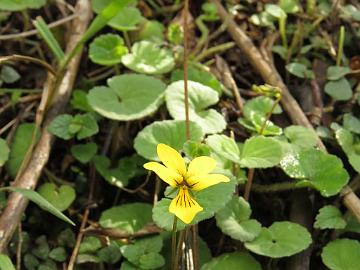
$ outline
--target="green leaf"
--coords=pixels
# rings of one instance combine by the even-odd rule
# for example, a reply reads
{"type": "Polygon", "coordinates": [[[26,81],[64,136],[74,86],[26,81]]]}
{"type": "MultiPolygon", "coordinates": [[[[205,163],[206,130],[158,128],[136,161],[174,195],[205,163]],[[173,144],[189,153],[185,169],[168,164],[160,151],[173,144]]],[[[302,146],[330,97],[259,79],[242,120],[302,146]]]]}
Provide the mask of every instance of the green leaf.
{"type": "Polygon", "coordinates": [[[207,145],[199,142],[193,141],[188,141],[184,143],[183,150],[187,157],[188,157],[191,159],[202,156],[210,156],[210,147],[207,145]]]}
{"type": "MultiPolygon", "coordinates": [[[[275,101],[269,97],[263,96],[258,96],[260,97],[253,98],[245,103],[244,108],[244,116],[248,119],[250,119],[252,114],[259,114],[263,116],[267,116],[267,115],[271,110],[274,105],[275,101]]],[[[273,109],[273,114],[278,114],[282,113],[282,108],[278,105],[277,104],[274,110],[273,109]]]]}
{"type": "Polygon", "coordinates": [[[291,177],[300,179],[304,179],[297,184],[299,185],[312,187],[320,191],[321,195],[327,197],[332,196],[340,192],[343,187],[347,184],[349,177],[348,173],[343,167],[341,160],[337,157],[333,155],[327,154],[319,150],[313,149],[305,149],[307,150],[302,150],[298,153],[295,152],[289,153],[283,158],[280,164],[283,170],[291,177]]]}
{"type": "Polygon", "coordinates": [[[81,115],[75,115],[71,124],[69,127],[70,133],[71,131],[71,125],[79,126],[81,128],[76,132],[77,134],[77,139],[81,140],[82,139],[89,137],[98,133],[99,129],[97,122],[93,115],[89,113],[81,115]]]}
{"type": "Polygon", "coordinates": [[[96,153],[98,148],[97,144],[92,142],[92,143],[81,144],[73,145],[71,148],[71,152],[74,157],[78,160],[83,163],[87,163],[88,162],[93,158],[96,153]]]}
{"type": "Polygon", "coordinates": [[[217,225],[223,233],[228,235],[234,239],[239,240],[243,242],[251,241],[258,236],[261,230],[261,224],[257,221],[253,219],[249,219],[251,214],[251,209],[249,203],[245,201],[242,197],[234,196],[226,205],[226,206],[217,212],[215,216],[217,225]]]}
{"type": "Polygon", "coordinates": [[[62,247],[57,247],[52,250],[51,250],[49,254],[49,258],[50,258],[57,262],[64,262],[67,258],[68,256],[65,249],[62,247]]]}
{"type": "Polygon", "coordinates": [[[331,126],[331,127],[335,132],[335,136],[337,140],[337,141],[343,150],[347,155],[349,155],[354,152],[353,143],[354,145],[354,138],[351,132],[336,123],[332,123],[331,126]]]}
{"type": "MultiPolygon", "coordinates": [[[[29,253],[28,253],[24,255],[23,262],[26,269],[37,269],[40,263],[38,259],[33,255],[29,253]]],[[[8,269],[3,269],[6,270],[8,269]]]]}
{"type": "Polygon", "coordinates": [[[123,261],[121,265],[121,266],[120,270],[142,270],[139,268],[127,261],[123,261]]]}
{"type": "Polygon", "coordinates": [[[99,222],[103,228],[114,228],[118,229],[123,230],[129,233],[134,233],[142,228],[146,225],[151,222],[152,218],[151,217],[152,206],[150,204],[140,203],[130,203],[126,204],[123,204],[120,206],[113,207],[102,212],[99,222]]]}
{"type": "Polygon", "coordinates": [[[89,56],[92,62],[102,65],[108,66],[115,65],[121,63],[122,56],[128,53],[128,50],[124,43],[123,39],[119,35],[113,34],[104,34],[94,39],[94,40],[90,45],[89,52],[89,56]]]}
{"type": "Polygon", "coordinates": [[[94,117],[89,113],[82,115],[78,114],[74,116],[67,114],[59,115],[51,122],[49,126],[48,131],[56,136],[65,140],[69,140],[77,133],[77,139],[83,139],[91,136],[97,133],[99,130],[97,123],[94,117]]]}
{"type": "MultiPolygon", "coordinates": [[[[200,83],[213,89],[217,91],[220,96],[222,92],[224,87],[216,78],[213,74],[209,72],[192,65],[189,65],[188,70],[188,80],[189,80],[200,83]]],[[[177,81],[185,79],[184,78],[184,73],[183,69],[177,69],[172,72],[171,77],[171,81],[173,82],[177,81]]]]}
{"type": "Polygon", "coordinates": [[[0,270],[15,270],[15,268],[10,259],[7,255],[1,254],[0,255],[0,270]]]}
{"type": "Polygon", "coordinates": [[[260,133],[265,136],[273,135],[271,136],[281,135],[282,133],[282,129],[269,120],[267,120],[267,117],[260,114],[255,113],[251,113],[249,119],[255,131],[260,134],[260,133]],[[266,124],[264,128],[263,127],[266,120],[266,124]]]}
{"type": "Polygon", "coordinates": [[[183,42],[184,36],[183,29],[181,24],[177,22],[171,22],[168,27],[167,34],[167,38],[169,41],[171,43],[175,45],[179,45],[183,42]]]}
{"type": "MultiPolygon", "coordinates": [[[[218,92],[206,86],[196,82],[188,81],[189,103],[189,115],[190,119],[200,125],[205,134],[212,133],[218,133],[224,130],[226,126],[226,122],[223,116],[213,109],[208,109],[209,106],[216,104],[219,100],[218,92]]],[[[166,91],[166,104],[169,112],[172,117],[177,120],[185,120],[184,95],[184,81],[178,81],[169,85],[166,91]]]]}
{"type": "Polygon", "coordinates": [[[298,12],[299,11],[300,11],[298,0],[280,0],[279,2],[279,6],[288,14],[293,14],[298,12]]]}
{"type": "Polygon", "coordinates": [[[331,242],[326,245],[323,249],[321,256],[324,263],[329,269],[334,270],[355,270],[359,269],[360,259],[360,245],[359,241],[347,239],[338,239],[331,242]]]}
{"type": "Polygon", "coordinates": [[[72,92],[72,95],[71,104],[73,108],[79,110],[87,112],[92,112],[93,110],[89,104],[88,105],[87,94],[85,91],[77,89],[72,92]]]}
{"type": "MultiPolygon", "coordinates": [[[[186,141],[185,125],[185,121],[173,120],[166,120],[164,121],[160,121],[154,122],[146,127],[141,131],[140,131],[135,139],[134,143],[134,147],[138,154],[147,159],[152,160],[159,160],[156,152],[156,148],[159,143],[163,143],[168,145],[177,150],[181,150],[183,146],[186,141]]],[[[203,133],[201,127],[194,122],[190,122],[191,137],[190,140],[197,141],[201,141],[203,137],[203,133]]]]}
{"type": "Polygon", "coordinates": [[[117,166],[113,168],[110,168],[110,161],[107,157],[103,156],[95,156],[93,160],[94,160],[95,166],[100,175],[109,183],[120,188],[127,186],[129,182],[129,180],[135,177],[143,175],[147,172],[142,167],[146,160],[135,154],[134,155],[120,159],[117,166]]]}
{"type": "Polygon", "coordinates": [[[280,18],[287,17],[286,13],[284,11],[279,5],[271,4],[266,4],[265,7],[265,11],[272,16],[279,19],[280,18]]]}
{"type": "Polygon", "coordinates": [[[304,64],[298,63],[289,63],[291,64],[287,64],[286,67],[287,71],[293,75],[298,77],[301,78],[310,79],[314,79],[315,77],[314,72],[310,69],[307,68],[304,64]]]}
{"type": "Polygon", "coordinates": [[[347,67],[335,66],[331,66],[327,68],[327,79],[332,81],[336,81],[342,78],[346,75],[350,73],[351,71],[351,69],[347,67]]]}
{"type": "Polygon", "coordinates": [[[175,66],[175,62],[173,57],[171,51],[164,48],[160,48],[158,44],[148,41],[141,41],[136,43],[132,46],[131,53],[126,55],[122,57],[122,63],[127,67],[132,70],[140,73],[151,74],[161,74],[166,73],[172,70],[175,66]]]}
{"type": "Polygon", "coordinates": [[[76,195],[75,191],[71,186],[67,185],[62,185],[58,187],[53,183],[46,183],[41,185],[38,189],[38,193],[47,200],[60,211],[62,212],[64,211],[72,204],[76,197],[76,195]]]}
{"type": "Polygon", "coordinates": [[[243,147],[241,154],[241,158],[240,162],[241,166],[248,168],[266,168],[275,166],[279,163],[283,155],[281,144],[276,140],[271,138],[260,136],[252,137],[246,140],[243,147]]]}
{"type": "Polygon", "coordinates": [[[9,157],[10,150],[5,140],[4,140],[0,138],[0,167],[3,166],[8,159],[9,157]]]}
{"type": "MultiPolygon", "coordinates": [[[[220,183],[216,185],[210,187],[198,192],[194,192],[195,200],[202,206],[204,210],[198,213],[190,224],[196,224],[201,221],[209,218],[213,217],[215,213],[225,206],[227,202],[231,199],[234,192],[235,187],[236,183],[233,179],[229,183],[220,183]]],[[[164,198],[155,204],[153,211],[153,219],[156,224],[160,227],[166,230],[171,231],[173,225],[174,215],[168,211],[171,199],[164,198]]],[[[177,224],[177,230],[185,229],[186,225],[182,221],[178,219],[177,224]]]]}
{"type": "Polygon", "coordinates": [[[342,101],[349,100],[352,96],[352,89],[347,79],[343,78],[340,79],[335,81],[333,81],[327,82],[325,86],[325,92],[329,95],[336,101],[342,101]]]}
{"type": "Polygon", "coordinates": [[[36,246],[36,247],[32,249],[32,253],[38,258],[44,260],[46,260],[48,257],[50,252],[50,248],[46,237],[45,235],[41,235],[35,240],[36,246]]]}
{"type": "MultiPolygon", "coordinates": [[[[114,16],[108,23],[108,25],[117,30],[122,31],[127,31],[134,30],[136,29],[138,24],[144,20],[144,19],[141,15],[141,13],[137,8],[128,6],[129,7],[125,7],[114,16]]],[[[93,0],[92,2],[92,6],[93,10],[97,13],[100,13],[107,5],[111,3],[111,0],[93,0]]]]}
{"type": "Polygon", "coordinates": [[[123,256],[129,260],[132,263],[142,269],[155,269],[160,267],[164,265],[165,261],[163,257],[158,253],[161,251],[163,243],[161,236],[153,236],[147,238],[136,240],[134,244],[126,245],[122,246],[121,249],[123,256]]]}
{"type": "Polygon", "coordinates": [[[290,256],[300,252],[305,249],[310,245],[312,241],[311,236],[305,228],[298,224],[290,222],[284,221],[282,222],[275,222],[268,228],[263,228],[260,234],[254,241],[245,243],[245,247],[251,251],[257,254],[274,258],[278,258],[290,256]]]}
{"type": "Polygon", "coordinates": [[[80,255],[81,254],[88,253],[92,253],[98,251],[102,246],[102,244],[99,238],[94,236],[85,236],[81,242],[79,250],[80,255]]]}
{"type": "Polygon", "coordinates": [[[65,140],[69,140],[70,139],[73,137],[73,134],[69,132],[69,127],[73,120],[73,118],[71,115],[67,114],[63,114],[58,116],[50,123],[48,130],[51,133],[56,136],[65,140]]]}
{"type": "MultiPolygon", "coordinates": [[[[6,169],[10,176],[14,178],[15,177],[31,144],[31,140],[33,133],[35,129],[35,124],[25,123],[19,125],[15,132],[10,148],[9,158],[6,164],[6,169]]],[[[40,133],[34,138],[39,139],[40,133]]]]}
{"type": "Polygon", "coordinates": [[[312,129],[302,126],[294,125],[288,126],[290,127],[285,128],[284,132],[285,136],[289,139],[291,143],[303,148],[310,148],[314,147],[317,143],[318,138],[316,132],[312,129]]]}
{"type": "Polygon", "coordinates": [[[325,206],[320,209],[318,215],[316,216],[316,220],[314,224],[314,228],[323,229],[344,229],[346,226],[346,221],[343,219],[341,211],[337,208],[333,206],[329,205],[325,206]]]}
{"type": "Polygon", "coordinates": [[[18,192],[28,199],[36,204],[41,208],[44,210],[49,212],[60,219],[72,225],[75,225],[71,220],[59,211],[59,210],[43,197],[41,195],[34,191],[29,189],[18,188],[10,187],[2,187],[4,188],[0,188],[0,191],[9,191],[18,192]]]}
{"type": "Polygon", "coordinates": [[[155,20],[147,20],[143,23],[142,23],[141,27],[136,33],[136,39],[139,40],[147,40],[153,42],[162,42],[164,39],[165,26],[160,22],[155,20]]]}
{"type": "Polygon", "coordinates": [[[114,264],[120,260],[121,256],[120,248],[119,246],[115,241],[111,241],[109,245],[101,249],[97,252],[98,257],[104,262],[111,264],[114,264]]]}
{"type": "Polygon", "coordinates": [[[45,22],[41,17],[37,17],[35,21],[33,23],[37,30],[40,35],[44,40],[57,59],[57,60],[61,62],[65,59],[65,55],[61,47],[49,28],[47,24],[45,22]]]}
{"type": "Polygon", "coordinates": [[[225,135],[224,135],[215,134],[208,137],[207,136],[206,142],[214,152],[215,152],[220,156],[226,159],[228,159],[236,163],[240,163],[240,150],[234,139],[231,138],[225,135]]]}
{"type": "Polygon", "coordinates": [[[110,119],[124,121],[139,119],[154,113],[163,102],[164,98],[164,94],[166,87],[160,80],[145,75],[133,74],[128,74],[126,75],[114,76],[108,80],[109,87],[102,86],[93,88],[88,95],[88,102],[93,109],[100,114],[110,119]]]}
{"type": "Polygon", "coordinates": [[[1,70],[0,77],[1,80],[6,83],[13,83],[19,80],[21,77],[17,71],[12,67],[7,65],[4,65],[1,70]]]}
{"type": "Polygon", "coordinates": [[[24,10],[30,8],[34,9],[38,9],[44,5],[45,5],[46,1],[47,0],[15,0],[17,1],[11,0],[1,0],[0,3],[0,10],[9,11],[19,11],[24,10]]]}
{"type": "Polygon", "coordinates": [[[241,252],[236,252],[232,253],[226,253],[221,255],[221,256],[213,258],[212,260],[201,267],[201,270],[262,270],[262,268],[259,262],[258,262],[249,254],[241,252]]]}
{"type": "Polygon", "coordinates": [[[360,134],[360,119],[356,117],[351,113],[347,113],[343,115],[343,124],[344,128],[354,133],[359,134],[360,134]]]}

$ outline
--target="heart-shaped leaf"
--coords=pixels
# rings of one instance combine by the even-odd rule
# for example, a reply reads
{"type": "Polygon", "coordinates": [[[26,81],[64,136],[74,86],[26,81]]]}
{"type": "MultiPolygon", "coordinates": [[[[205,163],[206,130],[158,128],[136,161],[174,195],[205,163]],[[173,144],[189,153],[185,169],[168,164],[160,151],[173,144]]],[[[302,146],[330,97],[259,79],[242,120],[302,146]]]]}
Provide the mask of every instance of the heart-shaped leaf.
{"type": "Polygon", "coordinates": [[[127,74],[125,75],[115,76],[109,79],[108,82],[109,87],[102,86],[91,89],[88,95],[88,101],[91,107],[97,112],[105,117],[116,120],[124,121],[128,121],[142,118],[155,112],[163,101],[164,92],[167,87],[159,80],[145,75],[133,74],[127,74]]]}
{"type": "Polygon", "coordinates": [[[241,158],[240,162],[241,166],[249,168],[266,168],[275,166],[279,163],[283,155],[281,144],[277,140],[270,138],[262,136],[258,136],[256,137],[252,137],[246,140],[243,147],[241,154],[241,158]]]}
{"type": "Polygon", "coordinates": [[[312,79],[315,77],[314,72],[310,69],[307,68],[304,64],[298,63],[291,63],[287,65],[286,64],[286,69],[292,74],[300,78],[311,79],[312,79]]]}
{"type": "Polygon", "coordinates": [[[151,213],[152,207],[150,204],[142,203],[130,203],[126,204],[122,204],[121,206],[116,206],[106,210],[102,212],[99,222],[102,227],[107,228],[114,228],[118,229],[123,230],[129,233],[133,233],[141,229],[146,225],[151,222],[152,218],[151,219],[152,214],[151,213]]]}
{"type": "Polygon", "coordinates": [[[334,270],[358,270],[360,263],[360,242],[355,240],[345,239],[338,239],[327,244],[324,248],[321,255],[322,259],[324,263],[329,269],[334,270]]]}
{"type": "Polygon", "coordinates": [[[90,161],[96,153],[98,148],[96,143],[89,143],[85,144],[78,144],[71,147],[71,152],[74,157],[78,160],[83,163],[86,163],[90,161]]]}
{"type": "MultiPolygon", "coordinates": [[[[164,143],[179,151],[183,148],[184,143],[186,142],[185,121],[169,120],[154,122],[146,127],[140,132],[138,134],[134,142],[134,147],[138,154],[147,159],[152,160],[159,160],[156,152],[156,148],[159,143],[164,143]]],[[[201,141],[204,135],[201,128],[195,122],[190,122],[190,131],[191,140],[196,141],[201,141]]]]}
{"type": "Polygon", "coordinates": [[[335,66],[329,66],[327,70],[327,79],[330,80],[335,81],[340,79],[351,72],[351,69],[347,67],[335,66]]]}
{"type": "Polygon", "coordinates": [[[160,48],[159,44],[148,41],[141,41],[136,43],[132,46],[131,53],[126,55],[122,57],[122,63],[127,67],[132,70],[140,73],[151,74],[161,74],[166,73],[172,70],[175,65],[175,62],[173,57],[171,51],[164,48],[160,48]]]}
{"type": "MultiPolygon", "coordinates": [[[[216,104],[219,100],[218,92],[206,86],[196,82],[188,81],[189,101],[189,118],[201,126],[205,134],[212,133],[218,133],[225,129],[226,125],[226,122],[223,116],[213,109],[206,109],[210,106],[216,104]]],[[[168,86],[166,90],[166,103],[169,113],[174,119],[181,120],[185,120],[184,93],[184,81],[177,81],[168,86]]]]}
{"type": "Polygon", "coordinates": [[[59,187],[52,183],[46,183],[42,185],[41,185],[38,190],[39,194],[41,195],[52,204],[60,211],[64,211],[72,204],[76,197],[76,195],[75,191],[71,186],[67,185],[63,185],[59,187]]]}
{"type": "Polygon", "coordinates": [[[314,228],[323,229],[344,229],[346,226],[346,222],[342,216],[342,214],[340,210],[334,206],[329,205],[320,209],[318,214],[316,217],[316,221],[314,224],[314,228]]]}
{"type": "Polygon", "coordinates": [[[291,152],[284,156],[280,164],[283,170],[291,177],[300,179],[304,179],[297,184],[312,187],[320,191],[321,195],[327,197],[332,196],[340,192],[341,189],[347,184],[349,177],[348,173],[343,167],[342,161],[337,157],[333,155],[327,154],[319,150],[313,149],[306,149],[299,152],[291,152]]]}
{"type": "Polygon", "coordinates": [[[315,131],[311,129],[305,127],[303,126],[293,125],[288,127],[284,129],[285,136],[289,139],[291,143],[303,148],[310,148],[315,146],[317,142],[317,135],[315,131]]]}
{"type": "Polygon", "coordinates": [[[94,41],[90,44],[89,55],[90,59],[95,63],[108,66],[115,65],[121,63],[122,56],[129,52],[124,43],[123,39],[118,35],[112,34],[104,34],[94,39],[94,41]]]}
{"type": "Polygon", "coordinates": [[[347,79],[343,78],[340,79],[335,81],[331,81],[325,84],[325,92],[329,95],[336,101],[344,101],[349,100],[352,96],[352,89],[347,79]]]}
{"type": "Polygon", "coordinates": [[[207,145],[209,145],[212,150],[222,157],[230,160],[236,163],[240,163],[240,150],[238,146],[235,141],[231,138],[225,135],[213,134],[215,135],[208,136],[206,140],[207,145]]]}
{"type": "Polygon", "coordinates": [[[261,224],[254,219],[250,219],[251,209],[249,203],[245,201],[242,197],[234,196],[226,205],[226,206],[218,211],[215,216],[216,218],[217,225],[222,231],[224,233],[228,235],[234,239],[242,241],[242,242],[255,240],[253,239],[258,236],[261,230],[261,224]]]}
{"type": "Polygon", "coordinates": [[[310,245],[312,241],[311,236],[305,228],[298,224],[290,222],[285,221],[281,222],[276,222],[272,224],[269,228],[263,228],[258,237],[254,241],[245,243],[245,247],[251,251],[257,254],[274,258],[278,258],[290,256],[300,252],[305,249],[310,245]]]}

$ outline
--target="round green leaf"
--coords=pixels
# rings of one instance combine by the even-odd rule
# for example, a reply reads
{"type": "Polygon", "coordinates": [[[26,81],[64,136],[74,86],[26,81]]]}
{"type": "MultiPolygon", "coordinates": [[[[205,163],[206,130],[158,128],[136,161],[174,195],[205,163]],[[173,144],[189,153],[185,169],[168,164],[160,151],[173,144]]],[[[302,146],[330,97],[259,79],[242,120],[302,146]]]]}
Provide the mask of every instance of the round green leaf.
{"type": "Polygon", "coordinates": [[[148,41],[141,41],[136,43],[132,46],[131,53],[126,55],[122,57],[122,63],[127,67],[132,70],[140,73],[151,74],[161,74],[166,73],[172,70],[175,65],[175,62],[173,57],[171,51],[164,48],[160,48],[158,44],[148,41]]]}
{"type": "MultiPolygon", "coordinates": [[[[227,183],[220,183],[216,185],[210,187],[198,192],[194,192],[195,200],[202,206],[204,210],[198,213],[195,217],[191,224],[196,224],[201,221],[209,218],[213,217],[215,213],[225,206],[226,203],[231,199],[234,192],[236,182],[233,180],[227,183]]],[[[170,199],[165,198],[156,203],[153,209],[153,219],[156,224],[160,227],[170,231],[172,230],[174,215],[169,212],[170,199]]],[[[180,230],[184,229],[186,225],[182,221],[178,219],[177,224],[177,229],[180,230]]]]}
{"type": "Polygon", "coordinates": [[[281,144],[277,140],[270,138],[262,136],[258,136],[256,137],[252,137],[246,140],[242,150],[240,163],[243,167],[252,168],[265,168],[272,167],[278,164],[281,159],[283,154],[281,144]]]}
{"type": "Polygon", "coordinates": [[[120,206],[116,206],[106,210],[102,212],[99,222],[102,227],[107,228],[115,228],[126,231],[126,232],[133,233],[143,228],[147,224],[151,222],[151,215],[152,207],[150,204],[142,203],[131,203],[127,204],[123,204],[120,206]]]}
{"type": "Polygon", "coordinates": [[[98,148],[96,143],[87,143],[85,144],[81,144],[73,145],[71,148],[71,152],[74,157],[78,160],[83,163],[85,163],[89,162],[96,153],[98,148]]]}
{"type": "Polygon", "coordinates": [[[357,134],[360,134],[360,120],[357,116],[356,118],[352,113],[347,113],[343,115],[343,126],[348,130],[357,134]]]}
{"type": "Polygon", "coordinates": [[[257,221],[253,219],[249,219],[251,214],[251,209],[249,203],[245,201],[242,197],[234,196],[226,205],[226,206],[217,212],[215,216],[218,227],[222,230],[222,232],[228,235],[234,239],[242,241],[242,242],[255,240],[253,239],[258,236],[261,230],[261,224],[257,221]]]}
{"type": "Polygon", "coordinates": [[[329,66],[327,70],[327,79],[330,80],[335,81],[340,79],[351,72],[351,69],[347,67],[335,66],[329,66]]]}
{"type": "Polygon", "coordinates": [[[311,79],[313,79],[315,76],[313,71],[307,68],[304,64],[298,63],[291,63],[285,66],[288,72],[300,78],[311,79]]]}
{"type": "Polygon", "coordinates": [[[112,34],[105,34],[98,37],[90,44],[89,55],[90,59],[95,63],[102,65],[109,66],[121,63],[122,56],[129,52],[125,45],[124,47],[124,42],[122,38],[118,35],[112,34]]]}
{"type": "Polygon", "coordinates": [[[19,11],[27,9],[27,8],[38,9],[44,5],[45,5],[46,1],[46,0],[0,0],[0,10],[9,11],[19,11]]]}
{"type": "Polygon", "coordinates": [[[164,40],[164,35],[165,27],[161,22],[154,20],[146,20],[141,26],[140,31],[139,29],[136,33],[136,39],[139,40],[147,40],[155,42],[160,42],[164,40]]]}
{"type": "Polygon", "coordinates": [[[233,253],[226,253],[221,255],[221,256],[213,258],[211,261],[205,264],[201,267],[201,270],[262,270],[262,268],[259,262],[258,262],[249,254],[241,252],[235,252],[233,253]]]}
{"type": "Polygon", "coordinates": [[[48,201],[53,205],[60,211],[64,211],[72,204],[76,197],[76,195],[75,191],[71,186],[67,185],[62,185],[59,187],[52,183],[45,183],[39,187],[38,192],[41,195],[48,201]]]}
{"type": "MultiPolygon", "coordinates": [[[[115,29],[119,30],[120,31],[125,31],[134,30],[136,29],[138,24],[144,20],[144,19],[141,14],[141,13],[138,9],[134,7],[128,6],[129,7],[124,7],[119,13],[108,22],[108,25],[115,29]]],[[[93,11],[96,13],[100,13],[104,8],[112,2],[112,0],[92,0],[91,2],[93,11]]]]}
{"type": "Polygon", "coordinates": [[[340,192],[341,189],[347,184],[349,177],[348,173],[343,167],[342,161],[337,157],[333,155],[327,154],[319,150],[313,149],[306,149],[308,150],[303,150],[298,153],[290,153],[285,156],[280,163],[282,168],[289,176],[294,178],[305,179],[298,183],[299,185],[312,187],[320,191],[321,195],[327,197],[332,196],[340,192]]]}
{"type": "Polygon", "coordinates": [[[283,9],[278,5],[274,4],[266,4],[265,7],[265,11],[271,15],[272,16],[279,19],[280,18],[287,17],[287,15],[283,9]]]}
{"type": "Polygon", "coordinates": [[[88,101],[90,105],[95,111],[104,116],[111,119],[123,121],[128,121],[142,118],[155,112],[163,101],[163,97],[166,86],[159,80],[145,75],[131,74],[127,74],[125,75],[115,76],[109,79],[108,82],[109,87],[102,86],[93,88],[88,95],[88,101]]]}
{"type": "MultiPolygon", "coordinates": [[[[186,132],[185,121],[169,120],[154,122],[146,127],[141,131],[140,131],[135,139],[134,143],[134,147],[138,154],[147,159],[152,160],[159,160],[156,152],[156,148],[159,143],[164,143],[179,151],[183,148],[183,146],[186,141],[186,132]]],[[[203,137],[203,133],[201,128],[195,122],[190,122],[190,140],[195,141],[201,141],[203,137]]]]}
{"type": "Polygon", "coordinates": [[[325,84],[325,92],[329,95],[336,101],[342,101],[349,100],[352,96],[352,89],[347,79],[343,78],[340,79],[335,81],[331,81],[325,84]]]}
{"type": "Polygon", "coordinates": [[[8,159],[10,151],[10,150],[5,140],[4,140],[0,138],[0,167],[4,165],[4,164],[8,159]]]}
{"type": "Polygon", "coordinates": [[[250,118],[249,119],[254,128],[254,130],[258,133],[260,133],[265,136],[269,136],[269,135],[273,136],[280,135],[282,134],[282,130],[279,126],[275,125],[272,121],[268,120],[267,121],[267,117],[261,114],[255,113],[254,112],[250,114],[250,118]],[[263,127],[266,120],[266,124],[264,128],[263,127]]]}
{"type": "Polygon", "coordinates": [[[272,224],[269,228],[263,228],[260,234],[254,241],[245,243],[245,247],[251,251],[257,254],[274,258],[278,258],[290,256],[300,252],[305,249],[310,245],[312,241],[311,236],[305,228],[298,224],[290,222],[285,221],[281,222],[276,222],[272,224]]]}
{"type": "MultiPolygon", "coordinates": [[[[188,81],[189,103],[189,115],[190,119],[200,125],[205,134],[212,133],[218,133],[224,130],[226,126],[226,122],[223,116],[213,109],[206,109],[210,106],[216,104],[219,100],[218,92],[206,86],[196,82],[188,81]]],[[[184,81],[178,81],[169,85],[166,91],[166,103],[169,113],[174,119],[181,120],[185,120],[184,93],[184,81]]]]}
{"type": "Polygon", "coordinates": [[[206,140],[207,145],[209,145],[212,150],[222,157],[230,160],[236,163],[240,163],[240,151],[238,146],[235,141],[231,138],[225,135],[213,134],[215,135],[208,136],[206,140]]]}
{"type": "Polygon", "coordinates": [[[339,239],[334,241],[333,241],[326,245],[323,250],[321,256],[324,263],[329,269],[334,270],[358,270],[360,263],[360,245],[359,241],[347,239],[339,239]]]}
{"type": "Polygon", "coordinates": [[[286,137],[290,140],[290,142],[300,147],[306,148],[310,148],[316,145],[318,138],[316,132],[313,130],[305,127],[303,126],[293,125],[286,128],[285,128],[284,132],[286,137]]]}
{"type": "MultiPolygon", "coordinates": [[[[245,118],[250,119],[253,113],[258,114],[265,116],[269,113],[274,105],[274,100],[269,97],[263,96],[258,96],[260,97],[253,98],[245,103],[244,107],[244,111],[243,113],[245,118]]],[[[273,114],[278,114],[282,113],[282,108],[278,105],[274,108],[273,114]]]]}
{"type": "Polygon", "coordinates": [[[324,229],[344,229],[346,226],[346,222],[342,216],[342,214],[340,210],[334,206],[329,205],[324,207],[320,209],[318,214],[316,217],[316,223],[315,221],[314,226],[315,228],[324,229]]]}

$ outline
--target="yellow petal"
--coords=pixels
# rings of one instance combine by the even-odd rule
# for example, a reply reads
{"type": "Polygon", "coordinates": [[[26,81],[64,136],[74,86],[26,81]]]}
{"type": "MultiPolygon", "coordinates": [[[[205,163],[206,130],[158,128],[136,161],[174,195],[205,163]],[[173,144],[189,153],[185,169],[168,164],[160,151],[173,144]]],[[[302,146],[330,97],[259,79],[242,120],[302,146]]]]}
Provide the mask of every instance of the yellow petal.
{"type": "Polygon", "coordinates": [[[188,188],[179,188],[179,192],[177,196],[173,199],[169,207],[169,212],[173,213],[174,214],[181,220],[185,223],[188,224],[193,220],[197,213],[203,210],[203,208],[192,198],[187,189],[188,188]]]}
{"type": "Polygon", "coordinates": [[[198,191],[206,188],[213,185],[217,184],[221,182],[229,182],[230,180],[229,178],[221,174],[204,174],[200,175],[195,175],[185,180],[189,186],[191,186],[192,191],[193,190],[198,191]]]}
{"type": "Polygon", "coordinates": [[[175,187],[182,182],[182,176],[176,172],[172,170],[157,162],[149,162],[143,165],[145,169],[150,170],[154,172],[164,181],[170,185],[170,186],[175,187]]]}
{"type": "Polygon", "coordinates": [[[159,158],[163,163],[165,166],[177,172],[182,175],[186,175],[186,169],[184,160],[180,154],[174,149],[164,144],[158,144],[157,147],[157,153],[159,157],[159,158]]]}
{"type": "Polygon", "coordinates": [[[201,156],[196,158],[191,161],[188,167],[187,176],[188,177],[200,174],[201,175],[210,173],[211,171],[215,169],[216,165],[216,161],[214,159],[207,156],[201,156]]]}

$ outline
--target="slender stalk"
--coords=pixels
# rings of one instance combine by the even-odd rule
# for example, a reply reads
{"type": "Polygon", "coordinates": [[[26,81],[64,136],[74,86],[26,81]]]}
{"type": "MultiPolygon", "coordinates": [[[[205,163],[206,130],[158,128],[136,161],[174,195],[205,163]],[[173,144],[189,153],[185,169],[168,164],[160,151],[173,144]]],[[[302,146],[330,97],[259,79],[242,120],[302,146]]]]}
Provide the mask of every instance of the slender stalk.
{"type": "Polygon", "coordinates": [[[316,5],[316,0],[307,0],[306,3],[306,11],[307,15],[311,17],[313,16],[316,5]]]}
{"type": "Polygon", "coordinates": [[[336,63],[337,66],[340,66],[341,64],[342,59],[343,55],[343,48],[344,44],[345,30],[344,26],[341,26],[340,28],[338,42],[338,47],[336,63]]]}
{"type": "Polygon", "coordinates": [[[281,16],[279,19],[279,29],[282,41],[283,46],[284,48],[288,48],[288,44],[286,34],[286,18],[287,20],[286,16],[281,16]]]}
{"type": "Polygon", "coordinates": [[[176,234],[177,222],[177,218],[174,214],[174,218],[172,232],[172,259],[171,261],[172,269],[175,270],[177,266],[176,263],[176,234]]]}
{"type": "Polygon", "coordinates": [[[189,0],[185,0],[183,19],[184,21],[184,56],[183,60],[184,78],[184,96],[185,116],[186,135],[186,139],[189,140],[190,138],[190,130],[189,109],[189,105],[188,84],[188,24],[189,0]]]}

